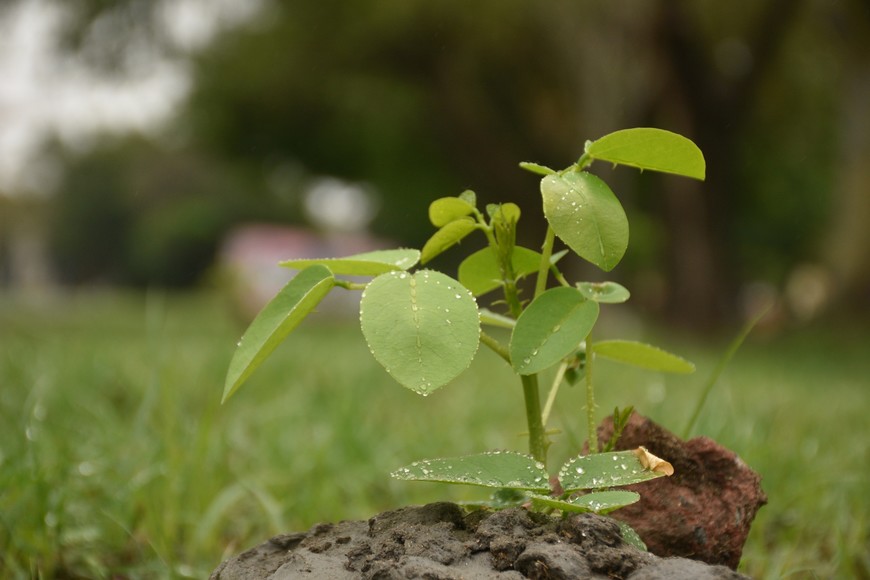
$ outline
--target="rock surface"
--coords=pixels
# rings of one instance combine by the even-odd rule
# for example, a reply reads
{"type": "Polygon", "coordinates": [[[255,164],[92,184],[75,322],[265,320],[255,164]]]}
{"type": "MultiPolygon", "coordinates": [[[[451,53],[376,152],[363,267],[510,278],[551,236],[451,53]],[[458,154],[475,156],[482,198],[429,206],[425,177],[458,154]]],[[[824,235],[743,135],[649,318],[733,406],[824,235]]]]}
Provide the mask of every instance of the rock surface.
{"type": "Polygon", "coordinates": [[[421,578],[431,580],[596,579],[651,580],[663,578],[674,580],[736,579],[747,578],[723,566],[714,566],[683,558],[661,558],[628,545],[622,539],[618,524],[611,519],[591,514],[580,514],[561,519],[514,508],[493,513],[480,511],[467,513],[454,503],[435,503],[420,507],[408,507],[380,514],[368,520],[316,525],[307,532],[278,536],[220,565],[211,575],[211,580],[288,580],[300,578],[335,579],[398,579],[421,578]]]}
{"type": "MultiPolygon", "coordinates": [[[[642,444],[653,454],[670,462],[676,471],[673,475],[626,487],[640,493],[642,500],[612,513],[613,517],[626,522],[636,530],[651,552],[660,556],[678,556],[726,566],[736,570],[752,521],[758,511],[768,500],[760,485],[760,476],[749,468],[736,454],[704,436],[684,441],[647,418],[635,413],[631,417],[616,446],[618,450],[633,449],[642,444]]],[[[607,418],[599,428],[599,440],[608,442],[613,430],[612,418],[607,418]]]]}

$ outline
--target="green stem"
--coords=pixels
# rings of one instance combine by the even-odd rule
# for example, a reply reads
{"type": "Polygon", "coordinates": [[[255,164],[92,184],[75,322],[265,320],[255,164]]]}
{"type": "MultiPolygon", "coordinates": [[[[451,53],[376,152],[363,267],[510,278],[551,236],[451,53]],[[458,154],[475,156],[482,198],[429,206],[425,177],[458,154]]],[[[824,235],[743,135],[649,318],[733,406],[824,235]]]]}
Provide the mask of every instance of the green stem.
{"type": "Polygon", "coordinates": [[[344,289],[351,290],[364,290],[369,283],[361,283],[353,282],[345,280],[335,279],[335,286],[340,287],[344,289]]]}
{"type": "Polygon", "coordinates": [[[590,453],[598,453],[599,451],[595,413],[594,386],[593,379],[594,353],[592,349],[592,333],[587,334],[586,343],[585,377],[586,383],[586,403],[588,430],[588,440],[590,453]]]}
{"type": "Polygon", "coordinates": [[[548,226],[546,234],[545,240],[542,246],[542,255],[538,273],[534,297],[536,298],[546,290],[547,279],[550,267],[550,262],[555,239],[555,233],[552,227],[548,226]]]}
{"type": "Polygon", "coordinates": [[[537,375],[521,375],[529,434],[529,451],[533,458],[546,466],[547,458],[547,450],[549,445],[542,419],[537,375]]]}
{"type": "Polygon", "coordinates": [[[545,428],[546,428],[551,411],[561,384],[564,379],[568,367],[567,363],[563,362],[560,365],[548,395],[542,414],[542,422],[545,428]]]}
{"type": "Polygon", "coordinates": [[[510,364],[510,355],[508,349],[493,337],[482,331],[480,332],[480,341],[492,350],[509,364],[510,364]]]}

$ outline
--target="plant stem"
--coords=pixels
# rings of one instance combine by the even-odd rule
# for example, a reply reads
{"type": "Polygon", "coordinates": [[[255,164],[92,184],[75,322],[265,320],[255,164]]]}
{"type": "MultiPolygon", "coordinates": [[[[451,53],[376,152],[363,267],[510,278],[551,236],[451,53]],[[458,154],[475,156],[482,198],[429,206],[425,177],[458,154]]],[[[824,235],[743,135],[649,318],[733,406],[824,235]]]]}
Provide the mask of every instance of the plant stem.
{"type": "Polygon", "coordinates": [[[547,460],[547,450],[549,445],[542,419],[537,375],[521,375],[529,434],[529,451],[533,458],[546,466],[547,460]]]}
{"type": "Polygon", "coordinates": [[[510,355],[508,349],[497,340],[483,331],[480,332],[480,341],[492,350],[510,365],[510,355]]]}
{"type": "Polygon", "coordinates": [[[536,298],[546,290],[547,279],[550,267],[550,261],[555,239],[555,233],[552,227],[548,226],[546,234],[545,240],[542,246],[542,255],[537,278],[534,297],[536,298]]]}
{"type": "Polygon", "coordinates": [[[594,353],[592,349],[592,333],[587,334],[586,343],[585,377],[586,383],[586,400],[588,431],[588,441],[590,454],[599,452],[596,421],[595,416],[594,386],[593,379],[594,353]]]}
{"type": "Polygon", "coordinates": [[[562,362],[559,367],[546,401],[542,414],[542,422],[545,428],[547,424],[555,399],[561,384],[564,379],[568,367],[568,363],[562,362]]]}
{"type": "Polygon", "coordinates": [[[353,282],[345,280],[335,279],[335,286],[348,290],[365,290],[367,283],[361,283],[353,282]]]}

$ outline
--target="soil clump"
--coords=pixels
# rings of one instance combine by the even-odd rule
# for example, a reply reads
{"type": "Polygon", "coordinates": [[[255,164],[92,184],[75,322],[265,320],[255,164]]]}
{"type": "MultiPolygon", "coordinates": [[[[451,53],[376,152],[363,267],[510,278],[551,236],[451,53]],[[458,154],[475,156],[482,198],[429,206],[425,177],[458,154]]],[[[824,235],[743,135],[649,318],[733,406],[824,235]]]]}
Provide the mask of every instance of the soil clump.
{"type": "Polygon", "coordinates": [[[618,524],[612,519],[592,514],[577,514],[563,519],[516,508],[495,512],[481,511],[466,512],[456,504],[443,502],[385,512],[364,521],[345,521],[334,524],[318,524],[306,532],[277,536],[221,564],[211,575],[211,580],[290,580],[299,578],[389,580],[420,578],[430,580],[520,580],[524,578],[540,579],[653,580],[658,579],[727,580],[748,578],[726,567],[677,557],[664,558],[640,550],[624,542],[618,524]]]}

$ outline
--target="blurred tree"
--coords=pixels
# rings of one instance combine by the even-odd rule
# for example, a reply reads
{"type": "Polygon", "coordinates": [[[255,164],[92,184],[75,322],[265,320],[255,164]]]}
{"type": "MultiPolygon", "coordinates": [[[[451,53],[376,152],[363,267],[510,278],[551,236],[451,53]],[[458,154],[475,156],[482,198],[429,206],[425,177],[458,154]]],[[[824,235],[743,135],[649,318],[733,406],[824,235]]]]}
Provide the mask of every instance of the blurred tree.
{"type": "Polygon", "coordinates": [[[70,163],[65,179],[57,192],[51,227],[51,250],[63,282],[72,283],[106,282],[143,285],[185,286],[198,282],[213,260],[219,241],[231,225],[240,221],[267,219],[288,222],[297,212],[279,199],[262,197],[257,205],[249,203],[243,192],[251,186],[251,178],[239,176],[194,153],[182,150],[165,150],[136,138],[109,143],[70,163]]]}
{"type": "MultiPolygon", "coordinates": [[[[173,131],[202,164],[241,183],[226,199],[277,219],[296,219],[284,182],[287,175],[331,175],[372,184],[386,201],[374,228],[416,246],[430,233],[424,210],[431,199],[472,187],[485,201],[529,199],[537,180],[515,168],[522,159],[563,167],[582,152],[583,141],[626,126],[655,125],[694,137],[708,157],[708,181],[703,184],[638,174],[624,169],[610,177],[632,216],[633,247],[614,276],[662,289],[662,308],[688,325],[707,328],[735,316],[742,282],[759,278],[781,285],[794,267],[809,259],[825,259],[847,285],[866,278],[866,253],[842,251],[861,242],[862,177],[855,172],[866,146],[848,144],[868,115],[863,103],[868,36],[845,24],[867,12],[867,2],[807,0],[742,1],[725,6],[712,0],[686,1],[579,3],[568,0],[485,0],[477,3],[409,1],[400,3],[272,0],[250,24],[225,36],[193,60],[194,92],[173,131]]],[[[117,30],[144,25],[155,43],[164,38],[154,24],[152,3],[130,0],[75,0],[90,11],[80,26],[100,20],[93,16],[123,9],[117,30]]],[[[175,229],[197,211],[181,200],[178,207],[136,223],[103,219],[134,229],[175,229]]],[[[191,239],[204,239],[221,228],[192,225],[191,239]]],[[[221,211],[203,214],[203,224],[222,223],[221,211]]],[[[153,262],[139,243],[136,261],[153,262]]],[[[116,201],[107,201],[104,212],[121,211],[116,201]]],[[[525,244],[537,243],[539,232],[531,232],[525,244]]]]}

